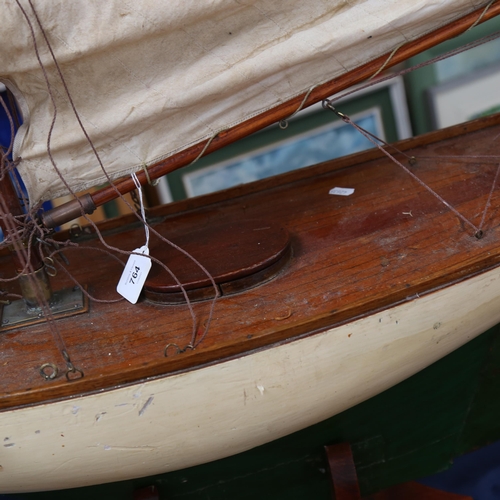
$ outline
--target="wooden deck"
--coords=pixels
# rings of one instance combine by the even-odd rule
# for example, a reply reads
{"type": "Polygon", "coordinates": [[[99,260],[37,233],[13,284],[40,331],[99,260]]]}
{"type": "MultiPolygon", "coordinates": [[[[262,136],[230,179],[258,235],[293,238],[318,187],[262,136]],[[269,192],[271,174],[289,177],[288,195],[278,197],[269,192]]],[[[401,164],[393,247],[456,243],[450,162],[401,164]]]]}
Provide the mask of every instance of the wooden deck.
{"type": "MultiPolygon", "coordinates": [[[[165,348],[169,343],[184,348],[190,341],[193,324],[187,305],[157,306],[144,300],[133,306],[124,300],[111,304],[91,302],[89,312],[54,322],[76,367],[84,371],[85,377],[69,383],[63,375],[49,382],[40,377],[39,368],[43,363],[55,363],[63,374],[66,367],[53,333],[47,324],[7,331],[0,336],[2,390],[0,405],[1,410],[60,399],[187,370],[241,356],[277,343],[287,342],[380,310],[467,278],[500,264],[498,190],[494,191],[484,225],[484,238],[474,238],[475,232],[417,182],[378,151],[374,150],[218,193],[154,209],[150,213],[156,231],[167,237],[212,226],[236,227],[243,221],[262,221],[262,239],[255,243],[266,244],[266,227],[278,225],[286,230],[291,237],[292,257],[276,278],[242,293],[221,297],[215,305],[213,320],[204,341],[195,349],[178,354],[170,348],[165,358],[165,348]],[[332,187],[354,188],[354,195],[343,197],[328,194],[332,187]]],[[[497,146],[500,129],[498,116],[400,143],[400,147],[418,160],[411,170],[477,226],[481,218],[498,165],[497,146]],[[492,158],[465,158],[480,155],[492,158]]],[[[98,299],[112,300],[118,298],[115,288],[121,272],[121,265],[100,251],[103,247],[96,237],[85,235],[79,249],[65,251],[71,273],[98,299]]],[[[101,229],[106,244],[130,251],[144,244],[144,230],[129,216],[126,228],[119,219],[102,224],[101,229]]],[[[160,258],[168,265],[172,251],[152,235],[151,256],[160,258]]],[[[209,313],[210,301],[193,303],[200,333],[209,313]]],[[[211,243],[203,240],[192,253],[202,264],[210,261],[211,243]]],[[[246,252],[243,243],[229,231],[226,235],[231,255],[246,252]]],[[[74,285],[61,271],[53,282],[54,290],[74,285]]],[[[3,255],[0,265],[2,278],[11,277],[10,257],[3,255]]]]}

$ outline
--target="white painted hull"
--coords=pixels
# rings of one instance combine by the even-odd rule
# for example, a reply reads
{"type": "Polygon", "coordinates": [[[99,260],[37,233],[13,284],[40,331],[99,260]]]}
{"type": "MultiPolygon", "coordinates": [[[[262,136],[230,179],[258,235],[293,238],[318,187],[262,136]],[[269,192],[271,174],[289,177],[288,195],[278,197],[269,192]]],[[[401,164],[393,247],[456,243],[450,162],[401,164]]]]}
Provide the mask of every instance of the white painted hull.
{"type": "Polygon", "coordinates": [[[500,321],[500,269],[496,268],[473,278],[367,317],[321,333],[252,353],[238,359],[109,391],[58,402],[0,413],[2,445],[0,455],[0,492],[21,492],[60,489],[115,481],[176,470],[229,456],[273,440],[326,419],[381,392],[426,367],[500,321]]]}

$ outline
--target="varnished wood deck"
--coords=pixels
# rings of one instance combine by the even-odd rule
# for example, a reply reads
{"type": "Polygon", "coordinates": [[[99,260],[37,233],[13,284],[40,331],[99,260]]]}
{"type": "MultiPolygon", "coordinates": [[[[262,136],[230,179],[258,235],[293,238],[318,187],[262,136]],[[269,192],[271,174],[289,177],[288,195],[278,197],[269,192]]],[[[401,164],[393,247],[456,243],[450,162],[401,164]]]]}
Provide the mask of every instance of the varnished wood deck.
{"type": "MultiPolygon", "coordinates": [[[[403,171],[375,150],[227,191],[153,210],[151,215],[159,220],[153,227],[166,237],[180,225],[195,232],[196,228],[253,219],[279,224],[291,234],[293,255],[288,265],[275,280],[240,294],[219,299],[208,335],[196,350],[164,357],[165,346],[171,342],[183,347],[191,341],[192,321],[186,305],[158,306],[143,301],[134,306],[124,301],[117,304],[92,303],[89,313],[55,322],[75,366],[85,372],[84,378],[68,383],[63,376],[47,382],[38,374],[41,363],[54,362],[64,373],[65,364],[47,324],[14,330],[0,334],[0,361],[2,381],[0,408],[7,409],[110,388],[243,355],[276,343],[286,342],[402,302],[497,266],[500,261],[498,191],[494,191],[484,227],[485,238],[476,239],[472,230],[403,171]],[[328,191],[335,186],[355,188],[350,197],[329,196],[328,191]]],[[[498,118],[488,118],[469,126],[459,126],[423,139],[404,141],[401,147],[419,160],[413,171],[477,226],[480,221],[499,158],[463,159],[469,155],[496,155],[500,127],[498,118]],[[427,161],[422,158],[439,155],[458,158],[427,161]],[[493,125],[478,131],[479,123],[493,125]]],[[[72,273],[99,299],[113,299],[121,268],[114,260],[88,248],[102,248],[97,238],[81,241],[82,249],[66,251],[72,273]]],[[[144,243],[144,229],[119,230],[114,220],[101,226],[107,244],[131,251],[144,243]]],[[[193,304],[201,326],[208,316],[210,302],[193,304]]],[[[10,277],[12,270],[7,257],[1,258],[1,277],[10,277]]],[[[210,252],[210,243],[201,242],[195,257],[204,264],[204,252],[210,252]]],[[[54,289],[73,285],[61,272],[53,284],[54,289]]],[[[153,257],[160,244],[152,239],[151,250],[153,257]]],[[[243,251],[235,240],[234,252],[243,251]]]]}

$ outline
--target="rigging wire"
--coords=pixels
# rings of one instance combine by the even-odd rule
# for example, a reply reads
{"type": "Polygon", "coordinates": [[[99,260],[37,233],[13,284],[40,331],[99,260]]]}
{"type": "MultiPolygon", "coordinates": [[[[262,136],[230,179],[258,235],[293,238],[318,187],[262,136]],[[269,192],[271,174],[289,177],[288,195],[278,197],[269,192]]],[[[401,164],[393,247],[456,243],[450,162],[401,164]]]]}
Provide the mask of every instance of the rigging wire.
{"type": "Polygon", "coordinates": [[[483,237],[483,232],[482,228],[485,220],[486,214],[490,206],[493,193],[496,186],[500,170],[500,164],[497,169],[482,216],[479,226],[476,225],[462,214],[434,190],[411,171],[408,167],[404,165],[384,148],[381,144],[387,147],[391,147],[397,152],[407,157],[410,161],[415,159],[394,146],[387,143],[373,134],[356,124],[350,117],[336,109],[333,105],[331,100],[325,99],[323,102],[323,108],[333,112],[343,121],[347,124],[353,127],[365,137],[390,159],[394,163],[404,170],[410,176],[450,210],[461,220],[467,225],[473,229],[475,237],[479,239],[483,237]]]}
{"type": "MultiPolygon", "coordinates": [[[[500,31],[498,31],[493,33],[441,54],[422,62],[400,70],[392,72],[389,74],[375,79],[374,76],[379,74],[379,70],[362,84],[358,85],[350,90],[329,98],[330,103],[334,103],[360,91],[381,83],[392,79],[398,76],[403,76],[414,71],[454,56],[490,42],[500,37],[500,31]]],[[[389,63],[386,61],[383,66],[384,67],[389,63]]],[[[400,44],[396,49],[402,48],[400,44]]],[[[392,53],[389,57],[393,57],[392,53]]]]}

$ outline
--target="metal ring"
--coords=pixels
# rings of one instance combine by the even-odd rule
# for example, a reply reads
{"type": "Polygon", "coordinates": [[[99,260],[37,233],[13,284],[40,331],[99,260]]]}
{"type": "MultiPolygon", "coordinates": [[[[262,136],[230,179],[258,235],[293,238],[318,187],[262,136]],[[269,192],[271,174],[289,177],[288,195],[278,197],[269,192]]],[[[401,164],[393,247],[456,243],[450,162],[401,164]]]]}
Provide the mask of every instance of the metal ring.
{"type": "Polygon", "coordinates": [[[57,275],[57,270],[54,264],[54,260],[50,257],[46,257],[42,260],[44,260],[45,268],[46,272],[49,276],[54,277],[57,275]]]}
{"type": "Polygon", "coordinates": [[[46,380],[50,380],[55,379],[58,375],[58,371],[59,373],[58,367],[52,363],[45,363],[40,367],[39,371],[42,377],[46,380]],[[50,372],[47,371],[47,368],[50,368],[50,372]]]}
{"type": "Polygon", "coordinates": [[[174,346],[176,349],[176,354],[180,354],[181,352],[181,350],[177,344],[173,343],[168,343],[170,344],[167,344],[164,350],[164,356],[167,357],[168,357],[168,351],[169,347],[174,346]]]}
{"type": "Polygon", "coordinates": [[[288,121],[287,119],[283,119],[279,121],[279,126],[282,130],[286,130],[284,129],[288,128],[288,121]]]}

